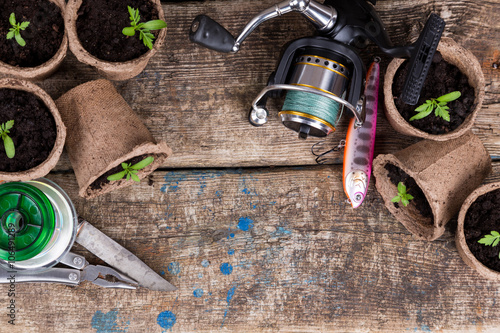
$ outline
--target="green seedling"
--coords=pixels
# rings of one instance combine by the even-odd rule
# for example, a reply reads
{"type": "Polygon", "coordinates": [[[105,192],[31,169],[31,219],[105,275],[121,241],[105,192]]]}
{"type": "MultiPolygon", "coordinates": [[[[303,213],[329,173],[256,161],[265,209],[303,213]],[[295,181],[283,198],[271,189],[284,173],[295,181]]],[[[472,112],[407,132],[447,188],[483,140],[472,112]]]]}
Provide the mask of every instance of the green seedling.
{"type": "Polygon", "coordinates": [[[16,21],[15,14],[11,13],[9,20],[9,21],[12,26],[9,30],[8,34],[7,35],[7,39],[10,39],[15,38],[15,39],[20,46],[24,47],[26,44],[25,40],[22,37],[20,31],[25,29],[29,26],[30,22],[25,22],[17,23],[16,21]]]}
{"type": "MultiPolygon", "coordinates": [[[[500,233],[496,231],[491,231],[491,233],[486,235],[477,242],[486,246],[490,246],[494,247],[498,245],[500,241],[500,233]]],[[[500,258],[500,252],[499,254],[499,260],[500,258]]]]}
{"type": "Polygon", "coordinates": [[[407,205],[408,207],[409,201],[413,199],[413,196],[407,193],[406,188],[406,186],[401,182],[399,182],[397,187],[398,191],[398,195],[393,198],[390,200],[394,203],[399,203],[401,200],[402,204],[406,207],[407,205]]]}
{"type": "Polygon", "coordinates": [[[435,116],[440,117],[449,122],[450,121],[449,108],[446,104],[457,99],[462,95],[459,91],[455,91],[450,93],[446,94],[435,99],[431,98],[430,100],[426,100],[426,102],[415,109],[418,113],[414,116],[410,118],[410,121],[421,119],[427,116],[433,112],[431,111],[435,111],[435,116]]]}
{"type": "Polygon", "coordinates": [[[10,130],[14,125],[14,120],[10,120],[5,123],[0,124],[0,136],[3,141],[5,150],[8,158],[12,159],[15,155],[15,147],[13,141],[9,136],[10,130]]]}
{"type": "Polygon", "coordinates": [[[134,36],[137,30],[139,33],[139,37],[149,49],[153,49],[153,41],[156,37],[149,31],[162,29],[167,27],[167,23],[162,20],[154,20],[143,23],[139,23],[140,19],[139,10],[128,6],[128,10],[130,15],[131,25],[130,27],[127,27],[122,30],[122,33],[127,36],[134,36]]]}
{"type": "Polygon", "coordinates": [[[126,181],[132,179],[137,182],[141,182],[137,174],[140,170],[153,163],[154,157],[150,156],[139,162],[133,165],[130,163],[121,163],[123,170],[115,174],[108,176],[106,180],[113,181],[122,179],[126,177],[126,181]]]}

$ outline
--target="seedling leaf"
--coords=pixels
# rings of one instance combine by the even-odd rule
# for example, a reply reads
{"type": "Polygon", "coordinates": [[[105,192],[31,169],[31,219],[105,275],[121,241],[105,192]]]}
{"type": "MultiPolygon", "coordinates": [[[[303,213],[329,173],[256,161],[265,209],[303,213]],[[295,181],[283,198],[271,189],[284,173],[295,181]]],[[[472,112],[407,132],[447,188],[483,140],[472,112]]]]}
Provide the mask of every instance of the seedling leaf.
{"type": "Polygon", "coordinates": [[[116,181],[125,178],[127,181],[131,179],[137,182],[140,182],[140,178],[137,175],[140,170],[149,165],[154,161],[154,157],[150,156],[132,166],[131,163],[121,163],[121,166],[124,170],[114,174],[107,177],[107,180],[112,181],[116,181]]]}
{"type": "Polygon", "coordinates": [[[26,44],[25,40],[22,38],[20,34],[15,34],[15,38],[17,42],[20,46],[24,47],[26,44]]]}
{"type": "Polygon", "coordinates": [[[461,95],[460,91],[455,91],[444,95],[437,98],[436,99],[432,98],[428,100],[423,104],[417,107],[415,110],[417,114],[408,120],[411,121],[424,118],[428,116],[435,109],[435,116],[440,117],[449,122],[450,120],[449,108],[446,103],[458,99],[461,95]]]}
{"type": "Polygon", "coordinates": [[[127,173],[127,171],[125,170],[120,172],[119,172],[115,174],[111,175],[107,177],[107,180],[112,181],[114,181],[122,179],[127,173]]]}
{"type": "Polygon", "coordinates": [[[4,146],[7,157],[11,159],[15,156],[15,146],[13,141],[11,138],[8,134],[10,133],[10,129],[12,129],[14,125],[14,120],[10,120],[5,123],[0,124],[0,137],[3,141],[4,146]]]}
{"type": "Polygon", "coordinates": [[[129,36],[134,36],[135,34],[135,29],[132,27],[127,27],[122,30],[122,32],[123,34],[129,36]]]}
{"type": "Polygon", "coordinates": [[[12,26],[7,34],[6,38],[9,39],[15,38],[16,42],[21,46],[24,47],[26,44],[25,40],[22,37],[20,31],[25,29],[29,26],[30,22],[25,22],[17,23],[15,17],[15,13],[11,13],[10,17],[9,18],[9,22],[12,26]]]}
{"type": "Polygon", "coordinates": [[[456,91],[449,93],[439,97],[437,99],[438,102],[445,102],[445,103],[453,101],[457,99],[461,96],[461,93],[459,91],[456,91]]]}
{"type": "Polygon", "coordinates": [[[407,191],[406,187],[403,182],[399,182],[397,186],[398,194],[390,200],[392,201],[390,202],[397,203],[400,201],[405,207],[409,205],[409,201],[414,199],[412,195],[408,194],[407,191]]]}
{"type": "Polygon", "coordinates": [[[157,30],[162,29],[167,27],[167,23],[162,20],[153,20],[147,22],[142,25],[142,28],[150,30],[157,30]]]}
{"type": "Polygon", "coordinates": [[[16,24],[15,13],[11,13],[9,19],[9,23],[13,26],[17,25],[16,24]]]}
{"type": "Polygon", "coordinates": [[[145,159],[131,166],[132,169],[136,170],[140,170],[154,162],[154,157],[150,156],[145,159]]]}
{"type": "Polygon", "coordinates": [[[149,31],[154,30],[159,30],[167,27],[167,23],[162,20],[153,20],[143,23],[139,23],[140,19],[139,10],[128,6],[128,11],[130,15],[131,25],[130,27],[127,27],[122,30],[122,33],[127,36],[135,36],[135,31],[139,31],[139,40],[142,40],[145,46],[152,50],[153,46],[153,41],[156,37],[149,31]]]}

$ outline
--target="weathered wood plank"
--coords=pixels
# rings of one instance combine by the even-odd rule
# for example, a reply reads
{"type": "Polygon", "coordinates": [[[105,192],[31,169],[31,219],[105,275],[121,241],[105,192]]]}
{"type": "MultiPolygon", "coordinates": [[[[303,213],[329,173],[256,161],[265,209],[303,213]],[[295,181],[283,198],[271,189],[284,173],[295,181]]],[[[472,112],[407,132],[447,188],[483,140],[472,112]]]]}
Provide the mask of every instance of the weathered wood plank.
{"type": "MultiPolygon", "coordinates": [[[[159,314],[168,310],[176,316],[172,331],[185,332],[199,331],[334,332],[494,332],[499,326],[498,284],[482,279],[462,262],[455,248],[453,226],[436,242],[417,241],[383,207],[381,198],[371,185],[367,200],[360,210],[353,210],[346,204],[340,180],[341,167],[320,167],[241,170],[242,169],[155,172],[150,186],[145,182],[90,200],[78,198],[74,174],[52,174],[49,178],[57,182],[69,193],[81,215],[134,253],[156,271],[180,288],[177,292],[164,293],[145,290],[129,291],[103,289],[89,283],[73,288],[57,285],[28,284],[16,286],[17,328],[19,332],[146,332],[162,332],[157,322],[159,314]],[[220,267],[225,263],[232,266],[231,274],[224,275],[220,267]]],[[[7,305],[7,288],[0,286],[0,304],[7,305]]],[[[83,254],[93,263],[100,262],[77,245],[76,251],[83,254]]],[[[495,165],[493,176],[488,181],[499,181],[500,166],[495,165]]]]}
{"type": "MultiPolygon", "coordinates": [[[[151,62],[143,73],[132,80],[116,83],[119,90],[156,137],[169,143],[175,152],[164,166],[170,168],[211,167],[278,166],[311,165],[315,163],[309,149],[317,139],[298,140],[295,133],[285,128],[277,117],[280,101],[270,101],[271,121],[262,128],[254,128],[247,122],[247,113],[253,99],[264,86],[278,59],[281,48],[287,41],[312,34],[312,27],[297,14],[289,14],[262,24],[244,43],[241,51],[236,55],[220,54],[190,43],[187,36],[191,21],[197,14],[204,13],[219,21],[234,34],[238,34],[252,16],[273,4],[275,0],[255,1],[222,1],[165,3],[164,7],[169,26],[166,46],[151,62]]],[[[446,34],[474,52],[482,64],[487,83],[486,105],[479,118],[474,131],[484,140],[492,156],[500,156],[499,146],[496,142],[500,97],[500,69],[492,69],[492,63],[500,61],[500,42],[497,37],[500,33],[500,13],[498,1],[441,1],[421,0],[417,2],[393,0],[378,2],[376,7],[395,44],[405,44],[412,29],[422,23],[432,10],[447,19],[446,34]]],[[[54,98],[77,85],[100,77],[89,67],[79,63],[71,54],[64,62],[59,72],[41,84],[54,98]]],[[[394,132],[380,111],[376,153],[385,153],[398,150],[416,141],[394,132]]],[[[345,120],[328,140],[336,142],[345,137],[347,128],[345,120]]],[[[371,46],[362,54],[367,64],[373,53],[381,55],[375,47],[371,46]]],[[[65,154],[56,169],[65,171],[71,168],[65,154]]],[[[383,57],[383,67],[390,61],[387,57],[383,57]]]]}

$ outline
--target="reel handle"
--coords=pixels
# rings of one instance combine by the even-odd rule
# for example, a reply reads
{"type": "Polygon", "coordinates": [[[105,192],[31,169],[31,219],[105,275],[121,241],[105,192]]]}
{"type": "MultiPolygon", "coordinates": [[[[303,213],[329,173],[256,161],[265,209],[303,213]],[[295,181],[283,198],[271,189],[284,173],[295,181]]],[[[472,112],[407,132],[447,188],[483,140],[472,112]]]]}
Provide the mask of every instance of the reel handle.
{"type": "Polygon", "coordinates": [[[190,40],[205,47],[219,52],[228,53],[233,52],[233,47],[235,44],[235,38],[223,27],[218,23],[206,15],[198,15],[193,21],[189,35],[190,40]]]}

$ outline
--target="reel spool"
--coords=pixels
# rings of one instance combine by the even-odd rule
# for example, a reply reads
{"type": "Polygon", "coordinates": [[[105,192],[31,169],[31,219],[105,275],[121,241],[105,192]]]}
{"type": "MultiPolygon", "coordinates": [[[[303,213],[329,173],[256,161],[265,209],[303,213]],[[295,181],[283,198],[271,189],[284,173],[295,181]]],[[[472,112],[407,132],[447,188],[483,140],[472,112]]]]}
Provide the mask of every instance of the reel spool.
{"type": "MultiPolygon", "coordinates": [[[[324,137],[335,131],[335,127],[342,114],[343,106],[334,100],[304,91],[287,91],[282,110],[279,114],[281,120],[286,127],[299,133],[299,138],[306,139],[309,135],[317,137],[324,137]]],[[[303,54],[298,55],[291,69],[291,75],[288,84],[300,87],[308,87],[344,99],[346,95],[351,71],[348,66],[346,60],[339,56],[331,55],[320,56],[318,50],[305,50],[303,54]]]]}
{"type": "Polygon", "coordinates": [[[0,184],[0,265],[6,269],[22,271],[27,270],[31,272],[44,270],[51,267],[62,261],[72,246],[76,237],[77,225],[78,220],[75,208],[66,193],[56,184],[46,179],[39,179],[34,181],[22,182],[11,182],[0,184]]]}

